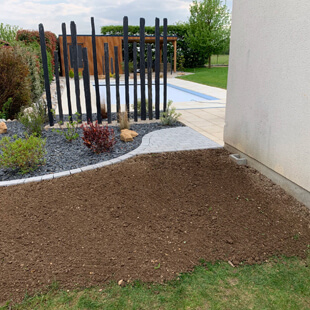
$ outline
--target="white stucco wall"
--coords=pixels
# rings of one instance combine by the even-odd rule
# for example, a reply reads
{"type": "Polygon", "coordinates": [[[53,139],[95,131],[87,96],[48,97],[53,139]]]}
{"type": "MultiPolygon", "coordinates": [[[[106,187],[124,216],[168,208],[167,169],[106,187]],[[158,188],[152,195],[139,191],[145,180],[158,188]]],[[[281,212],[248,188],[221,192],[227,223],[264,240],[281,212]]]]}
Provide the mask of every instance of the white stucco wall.
{"type": "Polygon", "coordinates": [[[287,0],[234,0],[232,19],[232,30],[227,99],[226,122],[224,133],[224,140],[226,144],[232,146],[310,192],[310,14],[310,0],[304,0],[295,1],[287,0]]]}

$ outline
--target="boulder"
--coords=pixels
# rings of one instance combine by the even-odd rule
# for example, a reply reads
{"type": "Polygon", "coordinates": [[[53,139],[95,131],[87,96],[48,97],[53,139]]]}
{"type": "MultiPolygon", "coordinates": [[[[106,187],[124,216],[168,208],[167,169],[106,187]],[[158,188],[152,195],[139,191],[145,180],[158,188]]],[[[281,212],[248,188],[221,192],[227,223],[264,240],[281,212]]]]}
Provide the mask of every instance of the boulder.
{"type": "Polygon", "coordinates": [[[120,131],[122,132],[121,133],[120,137],[122,141],[127,142],[133,141],[133,138],[139,135],[138,134],[138,133],[132,130],[124,129],[120,131]]]}
{"type": "Polygon", "coordinates": [[[5,123],[6,122],[1,122],[0,125],[0,134],[8,133],[7,132],[7,127],[5,123]]]}

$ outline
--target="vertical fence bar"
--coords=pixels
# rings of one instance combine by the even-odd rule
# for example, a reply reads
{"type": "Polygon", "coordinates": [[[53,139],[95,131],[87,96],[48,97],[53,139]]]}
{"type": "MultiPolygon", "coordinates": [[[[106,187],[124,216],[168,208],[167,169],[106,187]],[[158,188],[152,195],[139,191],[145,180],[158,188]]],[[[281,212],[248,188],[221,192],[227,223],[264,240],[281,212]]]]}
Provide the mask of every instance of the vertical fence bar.
{"type": "Polygon", "coordinates": [[[151,44],[148,44],[147,49],[147,61],[148,79],[148,111],[149,119],[151,120],[153,119],[152,102],[152,49],[151,44]]]}
{"type": "Polygon", "coordinates": [[[144,18],[140,18],[140,73],[141,101],[141,120],[146,120],[146,114],[145,95],[145,20],[144,18]]]}
{"type": "Polygon", "coordinates": [[[59,119],[62,123],[63,121],[63,113],[61,95],[60,85],[59,76],[59,67],[58,52],[56,51],[54,51],[54,55],[55,73],[56,83],[57,99],[58,103],[59,119]]]}
{"type": "Polygon", "coordinates": [[[65,71],[66,85],[67,99],[68,107],[69,119],[72,123],[72,111],[71,100],[70,85],[69,74],[68,55],[67,37],[66,32],[66,24],[62,22],[63,43],[63,51],[64,63],[65,71]]]}
{"type": "Polygon", "coordinates": [[[135,41],[133,44],[133,61],[134,79],[134,121],[136,122],[138,121],[137,104],[137,44],[135,41]]]}
{"type": "Polygon", "coordinates": [[[83,54],[83,77],[84,89],[86,108],[87,122],[92,122],[92,113],[91,102],[90,83],[89,70],[88,61],[88,57],[87,48],[83,48],[82,52],[83,54]]]}
{"type": "Polygon", "coordinates": [[[155,21],[155,115],[156,119],[159,119],[160,115],[160,33],[159,18],[156,18],[155,21]]]}
{"type": "Polygon", "coordinates": [[[128,18],[126,15],[123,19],[123,32],[124,52],[124,59],[125,79],[125,99],[126,107],[128,114],[128,118],[129,116],[129,59],[128,36],[128,18]]]}
{"type": "Polygon", "coordinates": [[[97,58],[96,45],[96,39],[95,30],[94,17],[91,17],[92,40],[92,42],[93,60],[94,76],[95,86],[96,98],[97,118],[99,124],[103,123],[102,122],[101,112],[100,99],[99,83],[98,74],[97,58]]]}
{"type": "Polygon", "coordinates": [[[163,23],[163,72],[163,89],[164,94],[163,97],[163,110],[166,111],[167,105],[167,18],[164,18],[163,23]]]}
{"type": "Polygon", "coordinates": [[[105,63],[105,69],[106,75],[105,73],[106,85],[106,99],[107,107],[108,123],[110,123],[112,122],[111,117],[111,105],[110,86],[110,79],[109,72],[110,74],[109,63],[109,50],[108,43],[104,43],[104,47],[105,63]]]}
{"type": "Polygon", "coordinates": [[[119,70],[118,53],[118,46],[114,46],[114,51],[115,69],[115,73],[116,91],[116,98],[117,116],[117,120],[119,120],[119,117],[118,117],[121,110],[120,105],[120,100],[119,83],[119,70]]]}
{"type": "Polygon", "coordinates": [[[111,57],[110,61],[111,59],[111,72],[112,76],[114,74],[114,70],[113,66],[114,68],[113,63],[113,58],[111,57]]]}
{"type": "Polygon", "coordinates": [[[74,72],[75,90],[76,96],[76,100],[77,114],[78,112],[77,118],[78,122],[81,122],[82,110],[81,112],[80,93],[79,75],[78,66],[78,54],[77,35],[76,26],[75,22],[71,21],[70,26],[71,31],[72,47],[72,59],[74,72]]]}
{"type": "Polygon", "coordinates": [[[45,87],[48,112],[49,122],[50,126],[54,126],[54,121],[52,111],[52,107],[51,96],[49,79],[48,68],[47,58],[46,47],[45,37],[43,24],[39,24],[39,27],[40,41],[42,58],[44,74],[45,87]]]}

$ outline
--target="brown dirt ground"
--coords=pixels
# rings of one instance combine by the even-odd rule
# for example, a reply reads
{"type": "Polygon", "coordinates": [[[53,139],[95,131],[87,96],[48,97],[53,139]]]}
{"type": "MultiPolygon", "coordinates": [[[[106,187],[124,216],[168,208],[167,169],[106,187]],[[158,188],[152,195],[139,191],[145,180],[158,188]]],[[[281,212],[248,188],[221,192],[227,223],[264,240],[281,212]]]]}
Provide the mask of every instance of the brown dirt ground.
{"type": "Polygon", "coordinates": [[[26,291],[30,295],[57,280],[63,288],[82,287],[103,284],[111,280],[139,280],[160,282],[175,278],[178,273],[191,271],[201,258],[213,262],[217,260],[230,261],[236,265],[242,262],[247,264],[260,263],[274,255],[280,255],[306,257],[307,246],[310,242],[310,211],[255,170],[248,167],[240,167],[229,161],[227,152],[222,149],[158,154],[139,156],[119,164],[59,179],[0,189],[0,303],[7,300],[20,301],[26,291]]]}

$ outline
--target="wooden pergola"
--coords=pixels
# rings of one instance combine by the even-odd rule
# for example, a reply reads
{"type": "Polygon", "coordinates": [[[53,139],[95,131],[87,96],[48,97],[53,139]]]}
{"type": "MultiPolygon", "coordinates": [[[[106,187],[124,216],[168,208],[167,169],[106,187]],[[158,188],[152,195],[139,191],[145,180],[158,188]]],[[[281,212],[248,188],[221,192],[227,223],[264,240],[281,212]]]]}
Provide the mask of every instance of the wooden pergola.
{"type": "MultiPolygon", "coordinates": [[[[174,69],[173,67],[174,72],[176,72],[177,56],[177,37],[175,36],[168,36],[167,38],[167,42],[171,42],[173,43],[174,51],[174,69]]],[[[140,36],[128,36],[128,42],[131,43],[135,42],[138,43],[140,42],[140,36]]],[[[155,36],[145,36],[145,43],[155,43],[155,36]]],[[[163,42],[163,37],[160,37],[160,62],[162,62],[162,58],[163,42]]]]}
{"type": "MultiPolygon", "coordinates": [[[[114,46],[118,46],[118,54],[119,72],[123,74],[121,63],[123,62],[122,47],[123,36],[110,36],[96,35],[97,57],[98,72],[100,75],[103,74],[103,63],[102,59],[104,54],[104,43],[109,43],[109,54],[114,63],[114,46]]],[[[80,50],[84,47],[87,47],[88,51],[88,55],[89,71],[90,75],[94,75],[93,68],[93,63],[94,61],[92,51],[92,39],[91,35],[77,35],[77,43],[80,50]]],[[[177,36],[167,36],[167,42],[172,42],[174,49],[174,72],[176,72],[177,54],[177,36]]],[[[63,76],[65,71],[64,68],[63,45],[63,36],[59,34],[60,60],[63,76]]],[[[70,55],[70,46],[72,43],[71,35],[67,35],[67,47],[69,62],[69,70],[72,69],[70,55]]],[[[140,36],[128,36],[128,42],[131,43],[135,42],[140,43],[140,36]]],[[[155,36],[145,36],[145,43],[155,43],[155,36]]],[[[160,37],[160,59],[162,59],[163,41],[163,37],[160,37]]],[[[82,66],[80,66],[78,71],[82,71],[82,66]]]]}

